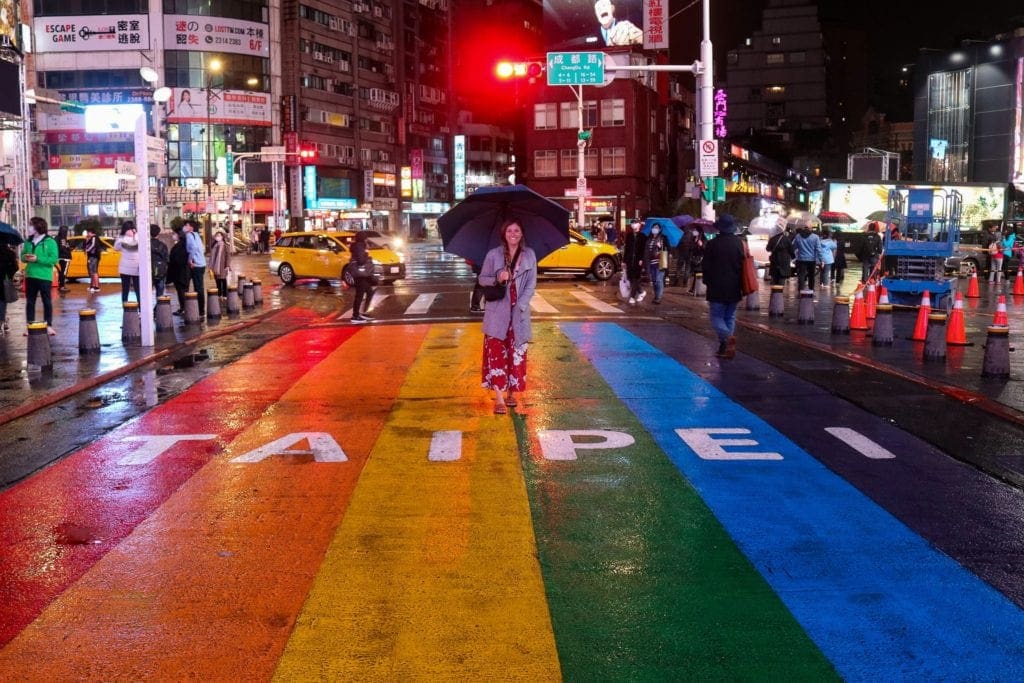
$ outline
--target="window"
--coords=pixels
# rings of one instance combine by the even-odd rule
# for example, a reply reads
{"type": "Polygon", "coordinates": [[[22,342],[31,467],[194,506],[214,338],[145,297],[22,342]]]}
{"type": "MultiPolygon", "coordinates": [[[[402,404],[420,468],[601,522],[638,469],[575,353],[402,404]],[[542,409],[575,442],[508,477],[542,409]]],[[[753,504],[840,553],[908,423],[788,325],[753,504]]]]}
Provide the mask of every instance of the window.
{"type": "Polygon", "coordinates": [[[558,174],[558,150],[536,150],[534,153],[534,173],[535,177],[556,177],[558,174]]]}
{"type": "Polygon", "coordinates": [[[789,61],[792,63],[806,63],[806,51],[795,51],[790,53],[789,54],[789,61]]]}
{"type": "MultiPolygon", "coordinates": [[[[580,124],[578,120],[578,106],[576,102],[562,102],[560,105],[560,114],[561,128],[572,129],[576,129],[580,128],[580,124]]],[[[597,111],[597,101],[583,101],[583,128],[592,128],[597,125],[598,120],[597,111]]]]}
{"type": "Polygon", "coordinates": [[[780,52],[773,53],[766,53],[766,64],[781,64],[785,63],[785,54],[780,52]]]}
{"type": "Polygon", "coordinates": [[[771,40],[771,44],[774,46],[780,46],[782,43],[782,38],[778,36],[774,36],[771,40]]]}
{"type": "Polygon", "coordinates": [[[561,163],[561,175],[564,177],[576,177],[578,174],[578,149],[560,149],[561,163]]]}
{"type": "Polygon", "coordinates": [[[601,101],[601,126],[625,126],[625,104],[623,99],[606,99],[601,101]]]}
{"type": "Polygon", "coordinates": [[[625,175],[625,147],[607,147],[601,149],[601,173],[604,175],[625,175]]]}
{"type": "Polygon", "coordinates": [[[556,103],[539,103],[534,105],[534,126],[536,130],[544,130],[557,128],[557,107],[556,103]]]}
{"type": "Polygon", "coordinates": [[[968,178],[968,154],[972,133],[972,123],[971,94],[973,90],[973,67],[962,70],[929,74],[927,84],[927,134],[928,140],[926,172],[928,181],[955,182],[965,182],[968,178]]]}

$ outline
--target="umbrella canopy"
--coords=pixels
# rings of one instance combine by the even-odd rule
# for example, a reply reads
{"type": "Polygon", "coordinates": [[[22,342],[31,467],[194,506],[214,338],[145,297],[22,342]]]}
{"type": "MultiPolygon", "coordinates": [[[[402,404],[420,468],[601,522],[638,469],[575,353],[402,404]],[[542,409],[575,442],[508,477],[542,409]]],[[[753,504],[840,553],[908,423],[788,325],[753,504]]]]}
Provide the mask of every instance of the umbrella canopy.
{"type": "Polygon", "coordinates": [[[681,227],[685,227],[694,221],[694,217],[685,214],[672,217],[671,220],[675,225],[681,227]]]}
{"type": "Polygon", "coordinates": [[[438,226],[445,250],[480,264],[489,250],[501,244],[499,229],[505,220],[516,220],[522,228],[526,245],[532,248],[538,260],[569,243],[569,210],[538,194],[524,185],[482,187],[438,218],[438,226]]]}
{"type": "Polygon", "coordinates": [[[656,225],[660,227],[662,232],[672,247],[676,247],[679,243],[683,236],[683,232],[682,228],[675,224],[674,219],[660,218],[647,218],[644,226],[642,230],[644,234],[650,235],[653,227],[656,225]]]}
{"type": "Polygon", "coordinates": [[[857,219],[844,212],[825,211],[817,215],[821,223],[838,224],[849,224],[856,223],[857,219]]]}
{"type": "Polygon", "coordinates": [[[888,213],[888,210],[877,210],[872,212],[866,216],[865,220],[869,222],[872,221],[886,221],[888,213]]]}
{"type": "Polygon", "coordinates": [[[791,225],[798,229],[803,227],[814,228],[820,226],[821,221],[815,214],[805,211],[801,211],[791,214],[786,218],[787,226],[791,225]]]}
{"type": "Polygon", "coordinates": [[[4,222],[0,221],[0,243],[8,244],[14,246],[20,245],[24,240],[18,231],[10,225],[4,222]]]}

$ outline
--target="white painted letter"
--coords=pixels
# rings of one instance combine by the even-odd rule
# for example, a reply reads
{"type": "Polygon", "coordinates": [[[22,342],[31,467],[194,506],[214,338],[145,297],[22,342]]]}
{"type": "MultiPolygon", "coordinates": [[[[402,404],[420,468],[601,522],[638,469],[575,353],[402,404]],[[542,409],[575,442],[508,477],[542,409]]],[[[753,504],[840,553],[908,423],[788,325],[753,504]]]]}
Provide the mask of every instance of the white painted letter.
{"type": "Polygon", "coordinates": [[[455,461],[461,458],[462,431],[438,431],[433,434],[428,456],[428,460],[433,461],[455,461]]]}
{"type": "Polygon", "coordinates": [[[758,442],[752,439],[717,439],[712,435],[719,434],[725,434],[746,435],[751,433],[749,429],[741,428],[694,428],[692,429],[676,429],[676,434],[701,458],[707,460],[780,460],[784,458],[781,454],[773,452],[749,452],[725,451],[722,446],[757,446],[758,442]]]}
{"type": "Polygon", "coordinates": [[[537,433],[543,457],[549,460],[577,460],[576,450],[593,449],[612,449],[626,447],[632,445],[635,441],[633,437],[627,433],[607,430],[542,430],[537,433]],[[595,441],[579,443],[573,441],[573,437],[599,437],[602,441],[595,441]]]}
{"type": "Polygon", "coordinates": [[[315,462],[347,462],[347,456],[330,434],[317,432],[301,432],[286,435],[270,443],[235,458],[231,462],[255,463],[275,455],[313,455],[315,462]],[[305,439],[309,445],[308,449],[292,449],[296,444],[305,439]]]}
{"type": "Polygon", "coordinates": [[[117,464],[122,465],[135,465],[148,464],[178,442],[183,441],[211,440],[218,437],[214,434],[187,434],[183,435],[144,435],[123,437],[122,441],[133,442],[141,442],[141,446],[132,454],[121,459],[117,464]]]}

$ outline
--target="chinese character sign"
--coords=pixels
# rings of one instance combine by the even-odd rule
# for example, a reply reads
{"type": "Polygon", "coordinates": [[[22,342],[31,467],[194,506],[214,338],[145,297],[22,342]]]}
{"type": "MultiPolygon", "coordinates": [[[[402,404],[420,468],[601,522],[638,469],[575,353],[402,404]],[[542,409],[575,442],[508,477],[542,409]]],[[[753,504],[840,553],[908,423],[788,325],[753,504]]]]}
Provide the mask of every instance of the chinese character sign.
{"type": "Polygon", "coordinates": [[[267,24],[217,17],[190,15],[164,15],[164,29],[165,47],[168,49],[223,52],[263,57],[269,57],[269,28],[267,24]]]}
{"type": "Polygon", "coordinates": [[[466,168],[465,163],[466,157],[465,152],[466,136],[457,134],[454,138],[454,152],[453,156],[454,174],[454,199],[464,199],[466,196],[466,168]]]}
{"type": "Polygon", "coordinates": [[[728,136],[728,131],[726,121],[728,111],[727,100],[727,92],[723,89],[719,89],[715,91],[713,99],[714,104],[713,111],[713,122],[714,134],[716,138],[724,138],[728,136]]]}
{"type": "Polygon", "coordinates": [[[644,48],[652,50],[659,49],[668,49],[668,0],[644,0],[643,6],[644,22],[644,48]]]}
{"type": "Polygon", "coordinates": [[[209,114],[207,110],[207,90],[203,88],[177,88],[172,90],[172,99],[168,102],[169,112],[167,116],[167,123],[205,123],[209,119],[212,123],[232,125],[270,126],[272,122],[270,94],[266,93],[228,90],[224,91],[214,90],[210,92],[209,114]]]}
{"type": "Polygon", "coordinates": [[[149,24],[147,15],[126,15],[115,17],[101,15],[97,16],[74,16],[37,18],[33,20],[35,52],[74,52],[136,50],[150,50],[149,24]]]}

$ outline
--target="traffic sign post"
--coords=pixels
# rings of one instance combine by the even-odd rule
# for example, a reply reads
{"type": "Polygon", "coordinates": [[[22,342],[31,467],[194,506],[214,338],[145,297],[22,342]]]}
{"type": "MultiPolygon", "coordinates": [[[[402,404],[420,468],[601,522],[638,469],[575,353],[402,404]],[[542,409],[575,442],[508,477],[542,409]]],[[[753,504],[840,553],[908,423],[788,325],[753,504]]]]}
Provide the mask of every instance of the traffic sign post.
{"type": "Polygon", "coordinates": [[[547,85],[600,85],[604,83],[605,75],[605,56],[603,52],[590,51],[592,52],[547,52],[547,85]]]}
{"type": "Polygon", "coordinates": [[[703,139],[698,141],[699,157],[699,175],[702,177],[713,177],[718,175],[719,169],[719,154],[718,141],[714,139],[703,139]]]}

